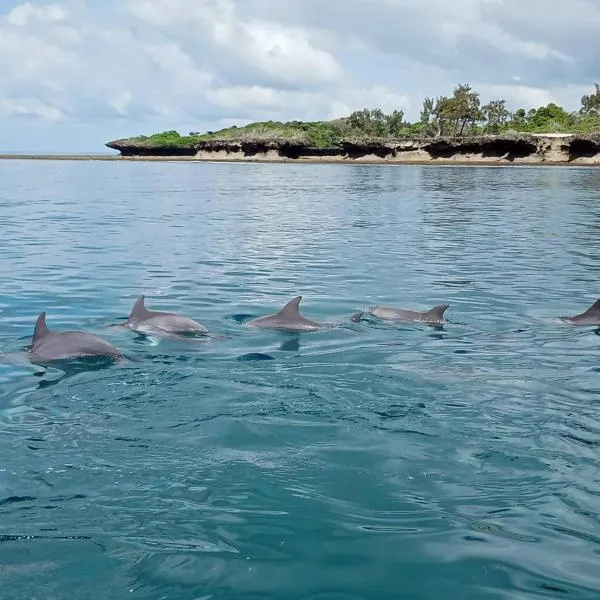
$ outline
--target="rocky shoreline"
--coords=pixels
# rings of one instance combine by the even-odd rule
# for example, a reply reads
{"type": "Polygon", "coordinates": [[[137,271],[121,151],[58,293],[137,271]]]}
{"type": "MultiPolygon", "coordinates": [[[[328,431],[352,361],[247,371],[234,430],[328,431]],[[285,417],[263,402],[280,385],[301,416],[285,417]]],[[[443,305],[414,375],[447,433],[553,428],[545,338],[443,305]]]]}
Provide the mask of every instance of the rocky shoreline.
{"type": "Polygon", "coordinates": [[[405,163],[458,163],[529,164],[573,164],[600,165],[600,132],[584,134],[528,134],[457,137],[382,139],[344,139],[334,148],[315,148],[293,141],[278,139],[223,139],[199,140],[187,146],[150,146],[132,139],[118,140],[107,143],[107,147],[119,151],[123,158],[173,159],[217,161],[321,162],[405,163]]]}

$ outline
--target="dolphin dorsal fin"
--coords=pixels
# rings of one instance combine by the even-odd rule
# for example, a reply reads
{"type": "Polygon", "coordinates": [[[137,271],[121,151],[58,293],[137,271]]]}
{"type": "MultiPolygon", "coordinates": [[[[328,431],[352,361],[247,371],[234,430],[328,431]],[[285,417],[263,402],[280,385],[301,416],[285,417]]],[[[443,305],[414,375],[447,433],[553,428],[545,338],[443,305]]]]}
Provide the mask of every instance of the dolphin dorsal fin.
{"type": "Polygon", "coordinates": [[[41,312],[37,319],[34,329],[33,337],[32,342],[34,344],[40,339],[49,333],[49,330],[46,324],[46,319],[45,321],[46,314],[45,312],[41,312]]]}
{"type": "Polygon", "coordinates": [[[600,314],[600,297],[596,302],[589,307],[585,312],[580,315],[582,317],[590,317],[595,315],[600,314]]]}
{"type": "Polygon", "coordinates": [[[301,299],[302,301],[302,296],[297,296],[288,302],[277,314],[280,316],[284,316],[289,318],[294,317],[299,315],[299,306],[301,299]]]}
{"type": "Polygon", "coordinates": [[[141,295],[137,300],[134,305],[130,314],[129,320],[138,320],[143,318],[149,314],[149,311],[145,307],[145,296],[141,295]]]}
{"type": "Polygon", "coordinates": [[[439,321],[443,320],[445,311],[449,308],[449,304],[443,304],[433,308],[425,313],[425,317],[429,320],[439,321]]]}

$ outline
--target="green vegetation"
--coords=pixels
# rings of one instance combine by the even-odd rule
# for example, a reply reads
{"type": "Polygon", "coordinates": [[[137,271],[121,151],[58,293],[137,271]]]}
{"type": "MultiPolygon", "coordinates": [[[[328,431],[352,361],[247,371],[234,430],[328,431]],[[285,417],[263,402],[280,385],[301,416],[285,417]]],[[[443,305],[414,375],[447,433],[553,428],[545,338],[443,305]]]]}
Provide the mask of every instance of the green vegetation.
{"type": "Polygon", "coordinates": [[[493,99],[481,107],[479,95],[467,84],[459,84],[450,97],[441,96],[436,99],[426,98],[423,103],[420,122],[412,127],[420,133],[435,136],[443,135],[450,136],[513,133],[580,133],[600,130],[600,86],[596,85],[595,93],[583,96],[581,100],[581,109],[577,112],[568,112],[563,108],[553,103],[526,111],[522,107],[512,113],[508,110],[504,99],[493,99]]]}
{"type": "Polygon", "coordinates": [[[600,116],[600,85],[597,83],[595,83],[595,92],[591,94],[587,94],[582,97],[581,101],[581,105],[580,113],[581,113],[587,116],[591,115],[596,117],[600,116]]]}
{"type": "Polygon", "coordinates": [[[186,136],[180,135],[177,131],[171,130],[148,136],[139,136],[126,141],[149,148],[171,147],[176,148],[189,147],[197,142],[215,140],[249,140],[258,139],[262,141],[270,140],[292,144],[305,145],[316,148],[336,147],[339,143],[342,137],[340,126],[334,122],[308,122],[294,121],[285,123],[273,121],[253,123],[244,127],[235,126],[215,132],[210,131],[203,134],[199,132],[191,132],[186,136]]]}
{"type": "Polygon", "coordinates": [[[179,148],[188,147],[198,140],[198,136],[193,135],[185,136],[181,136],[176,130],[170,130],[148,136],[141,135],[130,139],[129,142],[133,142],[141,146],[150,148],[173,147],[179,148]]]}
{"type": "Polygon", "coordinates": [[[342,138],[340,125],[334,121],[330,122],[319,121],[311,122],[293,121],[289,122],[265,121],[250,124],[244,127],[232,127],[215,132],[208,132],[202,135],[198,135],[197,139],[202,141],[211,140],[250,140],[254,139],[279,141],[291,144],[304,145],[316,148],[324,148],[337,146],[342,138]]]}
{"type": "Polygon", "coordinates": [[[243,127],[234,126],[215,132],[191,132],[186,137],[173,130],[146,136],[142,136],[120,141],[146,148],[190,148],[199,142],[214,141],[270,141],[321,149],[338,147],[342,140],[347,139],[458,136],[473,136],[485,134],[546,133],[583,133],[600,131],[600,85],[595,83],[595,91],[582,97],[580,110],[571,113],[553,103],[526,111],[521,107],[511,114],[504,99],[493,99],[482,106],[479,93],[473,90],[469,84],[458,84],[451,95],[424,99],[419,122],[412,123],[405,121],[403,110],[395,110],[387,115],[379,108],[358,110],[346,117],[331,121],[304,122],[300,121],[283,122],[269,121],[253,123],[243,127]]]}

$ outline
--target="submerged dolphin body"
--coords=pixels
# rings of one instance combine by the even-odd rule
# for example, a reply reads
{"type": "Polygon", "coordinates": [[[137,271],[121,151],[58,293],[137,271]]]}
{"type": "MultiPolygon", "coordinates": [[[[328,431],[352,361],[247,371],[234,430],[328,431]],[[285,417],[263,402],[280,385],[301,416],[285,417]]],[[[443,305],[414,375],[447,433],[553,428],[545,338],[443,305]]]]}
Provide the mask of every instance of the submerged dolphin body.
{"type": "Polygon", "coordinates": [[[291,331],[313,331],[323,328],[320,324],[304,317],[299,312],[299,306],[302,296],[297,296],[288,302],[279,312],[262,317],[257,318],[247,322],[247,325],[255,327],[277,329],[291,331]]]}
{"type": "Polygon", "coordinates": [[[28,351],[29,357],[35,361],[48,361],[87,357],[105,357],[113,359],[120,359],[124,356],[119,350],[107,341],[95,335],[89,333],[78,331],[53,332],[48,329],[45,318],[47,313],[43,312],[38,317],[35,326],[31,345],[28,351]]]}
{"type": "Polygon", "coordinates": [[[576,325],[584,326],[589,325],[600,325],[600,298],[594,303],[584,312],[567,318],[565,319],[576,325]]]}
{"type": "Polygon", "coordinates": [[[421,312],[405,309],[383,306],[376,306],[370,307],[365,311],[355,314],[351,319],[357,323],[366,312],[382,320],[401,321],[405,321],[422,322],[430,324],[441,324],[445,323],[444,316],[445,311],[449,308],[449,304],[443,304],[433,308],[428,311],[421,312]]]}
{"type": "Polygon", "coordinates": [[[208,333],[208,329],[203,325],[187,317],[182,316],[169,312],[149,311],[145,306],[145,298],[143,294],[138,299],[133,307],[129,317],[124,326],[140,333],[147,333],[164,334],[168,335],[189,333],[196,334],[204,334],[208,333]]]}

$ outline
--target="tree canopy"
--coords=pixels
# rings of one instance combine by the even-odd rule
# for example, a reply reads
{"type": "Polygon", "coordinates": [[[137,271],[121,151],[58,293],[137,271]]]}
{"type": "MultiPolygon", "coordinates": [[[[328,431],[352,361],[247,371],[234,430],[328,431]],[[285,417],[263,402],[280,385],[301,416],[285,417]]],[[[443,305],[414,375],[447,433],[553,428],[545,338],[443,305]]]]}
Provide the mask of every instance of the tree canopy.
{"type": "Polygon", "coordinates": [[[504,98],[490,99],[486,104],[481,105],[480,94],[467,83],[460,83],[454,89],[452,95],[433,98],[426,97],[423,102],[419,121],[415,123],[399,122],[403,117],[402,111],[393,111],[397,116],[393,127],[385,127],[387,116],[377,109],[357,111],[348,116],[347,122],[356,133],[361,132],[365,135],[377,135],[385,137],[394,137],[406,135],[445,136],[456,136],[490,134],[496,134],[508,131],[523,132],[575,132],[600,131],[600,85],[595,83],[595,92],[584,95],[581,99],[581,109],[577,112],[569,112],[554,103],[534,109],[526,110],[520,107],[511,113],[504,98]]]}
{"type": "Polygon", "coordinates": [[[581,99],[581,106],[580,113],[588,115],[600,116],[600,85],[597,83],[595,83],[595,92],[591,94],[584,95],[581,99]]]}
{"type": "Polygon", "coordinates": [[[214,132],[201,133],[194,131],[187,136],[181,136],[177,131],[171,130],[149,136],[139,136],[131,141],[151,147],[176,147],[191,146],[198,141],[238,139],[243,140],[275,140],[286,143],[307,145],[316,148],[336,147],[346,138],[398,138],[416,136],[469,136],[486,134],[519,133],[545,133],[558,132],[571,133],[600,132],[600,84],[594,83],[595,90],[582,96],[580,109],[571,113],[554,103],[530,109],[518,108],[512,112],[508,109],[506,100],[501,98],[490,99],[482,105],[479,93],[469,83],[459,83],[449,96],[427,97],[423,100],[419,120],[412,123],[404,119],[404,111],[399,107],[386,114],[381,108],[365,108],[352,112],[349,116],[329,121],[316,121],[312,122],[294,121],[285,122],[267,121],[254,123],[241,127],[234,126],[214,132]]]}

